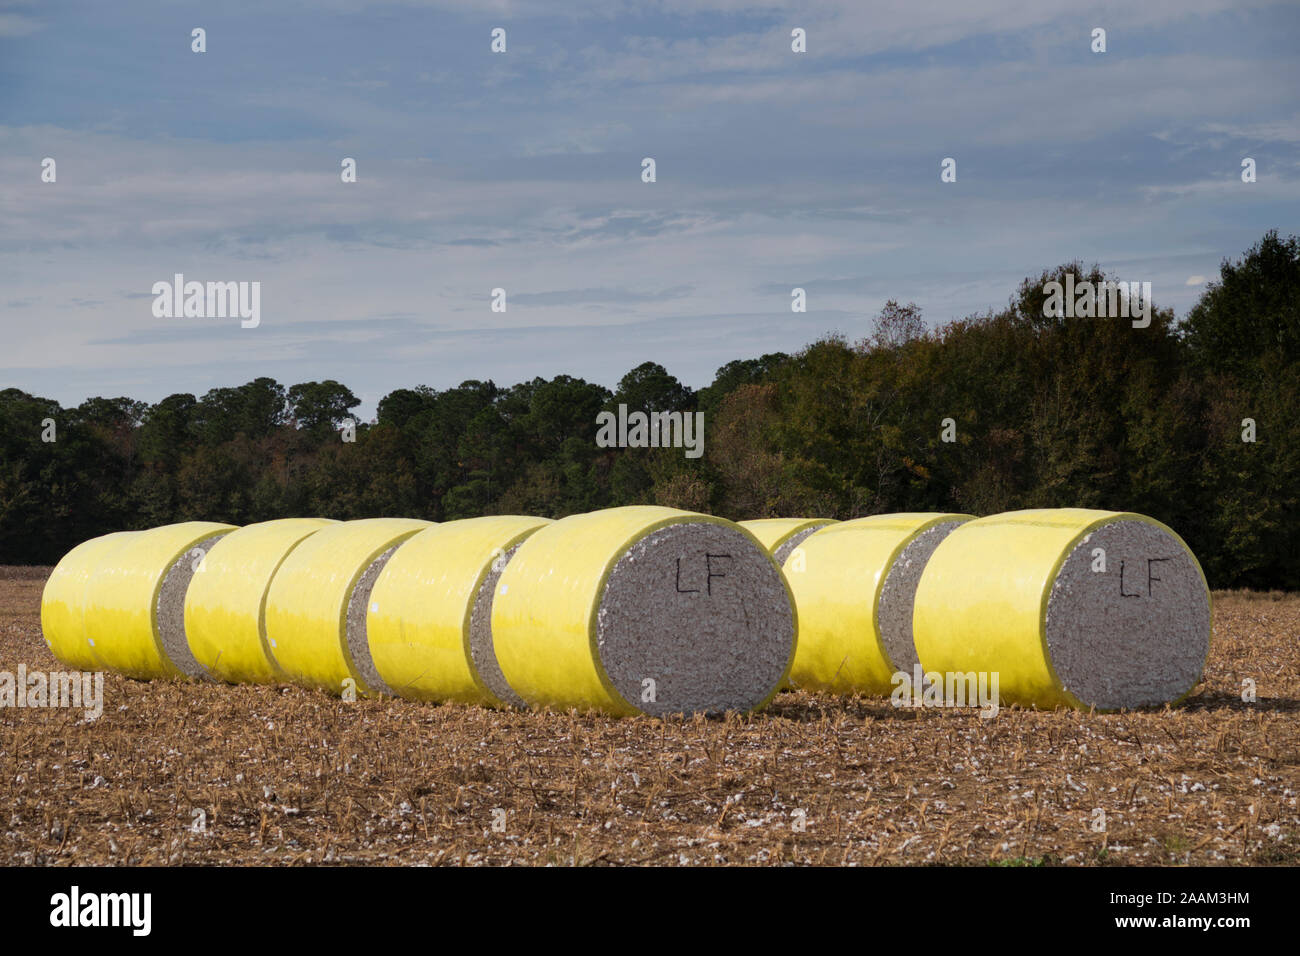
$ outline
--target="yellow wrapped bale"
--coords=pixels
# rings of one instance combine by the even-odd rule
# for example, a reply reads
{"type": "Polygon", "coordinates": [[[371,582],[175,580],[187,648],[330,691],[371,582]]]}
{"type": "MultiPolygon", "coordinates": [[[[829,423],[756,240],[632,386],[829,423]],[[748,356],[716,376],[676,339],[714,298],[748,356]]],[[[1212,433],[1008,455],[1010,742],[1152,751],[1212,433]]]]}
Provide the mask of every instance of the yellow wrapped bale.
{"type": "Polygon", "coordinates": [[[99,570],[91,576],[86,589],[86,629],[92,654],[98,665],[136,679],[179,678],[204,678],[207,674],[190,653],[184,625],[184,600],[189,583],[208,550],[236,526],[218,523],[197,521],[174,524],[135,533],[99,558],[99,570]]]}
{"type": "Polygon", "coordinates": [[[795,646],[795,616],[788,588],[775,562],[752,534],[725,519],[668,508],[639,505],[571,516],[538,530],[522,544],[500,577],[491,611],[495,652],[507,683],[529,706],[600,711],[617,715],[748,711],[766,705],[786,676],[795,646]]]}
{"type": "Polygon", "coordinates": [[[916,646],[924,670],[938,673],[997,672],[1002,702],[1047,708],[1063,706],[1109,710],[1175,702],[1189,693],[1198,681],[1209,651],[1211,630],[1210,594],[1198,561],[1178,535],[1158,521],[1138,514],[1078,509],[1014,511],[969,522],[950,535],[933,554],[918,588],[914,623],[916,646]]]}
{"type": "Polygon", "coordinates": [[[267,683],[287,679],[271,657],[266,634],[266,598],[272,578],[286,556],[308,536],[338,522],[315,518],[291,518],[251,524],[229,534],[214,545],[203,559],[188,589],[184,609],[185,630],[194,659],[213,677],[227,682],[267,683]]]}
{"type": "Polygon", "coordinates": [[[400,546],[379,575],[370,596],[367,625],[370,653],[380,678],[400,696],[425,700],[462,702],[497,707],[507,705],[524,706],[523,700],[510,688],[496,659],[491,628],[491,613],[496,583],[518,547],[532,534],[549,523],[549,519],[519,516],[493,516],[447,522],[421,531],[400,546]]]}
{"type": "MultiPolygon", "coordinates": [[[[831,519],[787,518],[767,518],[737,522],[740,526],[751,532],[773,556],[777,564],[788,572],[792,569],[801,570],[804,563],[802,551],[796,552],[801,542],[815,532],[837,522],[831,519]],[[793,562],[789,561],[793,554],[797,558],[793,562]]],[[[781,689],[790,689],[792,685],[788,677],[781,689]]]]}
{"type": "Polygon", "coordinates": [[[265,611],[267,645],[275,663],[292,682],[338,694],[353,690],[359,695],[389,694],[393,693],[374,670],[366,640],[366,611],[374,581],[399,544],[433,524],[419,519],[378,518],[349,521],[323,528],[306,538],[285,558],[271,580],[265,611]]]}
{"type": "Polygon", "coordinates": [[[768,518],[737,522],[740,526],[751,532],[773,555],[778,565],[783,566],[791,554],[805,538],[817,531],[835,523],[833,519],[811,518],[768,518]]]}
{"type": "Polygon", "coordinates": [[[939,543],[972,516],[942,513],[907,513],[871,516],[830,525],[802,540],[797,554],[787,559],[785,570],[795,599],[799,622],[799,644],[789,682],[793,687],[837,694],[891,695],[895,672],[912,673],[916,658],[912,632],[913,603],[921,571],[939,543]]]}
{"type": "Polygon", "coordinates": [[[116,532],[88,540],[69,551],[60,561],[47,580],[42,594],[41,615],[42,632],[48,647],[59,660],[79,670],[92,670],[99,666],[88,641],[86,626],[86,593],[90,581],[99,570],[106,556],[136,532],[116,532]]]}

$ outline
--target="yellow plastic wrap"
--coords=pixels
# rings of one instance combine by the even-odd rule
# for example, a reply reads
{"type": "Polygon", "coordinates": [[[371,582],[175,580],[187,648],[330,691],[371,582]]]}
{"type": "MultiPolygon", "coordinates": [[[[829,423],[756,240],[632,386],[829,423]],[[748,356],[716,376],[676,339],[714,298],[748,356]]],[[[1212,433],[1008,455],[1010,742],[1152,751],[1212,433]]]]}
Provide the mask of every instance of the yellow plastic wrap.
{"type": "Polygon", "coordinates": [[[551,521],[544,518],[517,516],[493,516],[448,522],[425,529],[402,544],[379,575],[371,594],[367,625],[370,652],[379,675],[400,696],[424,700],[453,701],[499,707],[504,705],[475,666],[471,640],[471,620],[480,591],[494,569],[500,572],[511,549],[551,521]]]}
{"type": "MultiPolygon", "coordinates": [[[[90,578],[86,590],[86,633],[97,665],[136,679],[185,678],[184,672],[167,656],[159,626],[159,598],[165,577],[182,557],[211,537],[234,530],[234,525],[196,521],[169,525],[133,534],[101,557],[99,571],[90,578]]],[[[202,554],[195,554],[196,565],[202,554]]]]}
{"type": "Polygon", "coordinates": [[[287,555],[309,535],[338,522],[315,518],[291,518],[251,524],[233,532],[215,544],[201,562],[188,588],[184,610],[185,631],[192,654],[211,676],[229,682],[267,683],[287,679],[269,653],[265,620],[266,596],[273,576],[287,555]]]}
{"type": "MultiPolygon", "coordinates": [[[[1183,541],[1165,525],[1144,515],[1081,509],[1023,510],[971,521],[948,536],[932,556],[917,591],[914,619],[915,646],[926,672],[998,672],[1002,702],[1047,708],[1063,706],[1082,708],[1084,704],[1064,687],[1051,662],[1046,635],[1047,604],[1061,564],[1084,536],[1103,525],[1122,520],[1146,523],[1162,530],[1186,550],[1183,541]]],[[[1186,551],[1204,586],[1204,577],[1190,550],[1186,551]]]]}
{"type": "Polygon", "coordinates": [[[814,530],[836,523],[831,519],[803,518],[769,518],[767,519],[755,519],[738,522],[740,526],[751,532],[769,552],[775,555],[785,543],[803,531],[814,530]]]}
{"type": "Polygon", "coordinates": [[[970,520],[971,516],[940,513],[904,513],[873,516],[834,524],[812,534],[800,544],[801,568],[793,568],[794,554],[787,561],[785,570],[797,606],[799,625],[798,645],[789,683],[798,688],[838,694],[890,695],[893,688],[891,680],[896,670],[882,639],[878,617],[882,587],[899,554],[917,535],[938,524],[970,520]]]}
{"type": "Polygon", "coordinates": [[[265,619],[269,650],[276,664],[292,682],[338,694],[346,692],[345,680],[352,680],[357,694],[374,694],[378,690],[367,683],[354,661],[347,639],[347,617],[349,601],[360,577],[383,553],[433,524],[427,521],[401,518],[379,518],[348,521],[319,530],[301,542],[282,562],[267,592],[265,619]]]}
{"type": "MultiPolygon", "coordinates": [[[[725,519],[657,506],[630,506],[571,516],[541,529],[522,544],[498,581],[492,615],[492,629],[498,661],[509,685],[532,707],[591,710],[627,717],[641,711],[620,694],[605,671],[597,642],[597,617],[608,576],[625,552],[638,540],[665,526],[694,522],[738,527],[725,519]]],[[[767,553],[750,532],[738,528],[757,548],[767,553]]],[[[779,681],[757,707],[765,706],[776,693],[779,681]]],[[[789,674],[787,662],[781,681],[789,674]]]]}
{"type": "MultiPolygon", "coordinates": [[[[788,574],[794,549],[788,547],[793,541],[796,545],[812,533],[837,522],[832,519],[789,518],[748,519],[737,524],[751,532],[772,555],[788,574]]],[[[803,557],[801,552],[797,561],[792,563],[795,569],[803,569],[803,557]]],[[[792,682],[787,678],[781,689],[792,689],[792,682]]]]}
{"type": "Polygon", "coordinates": [[[85,610],[87,585],[100,569],[107,555],[137,532],[116,532],[88,540],[69,551],[60,561],[47,580],[42,594],[41,615],[42,632],[49,648],[60,661],[79,670],[92,670],[98,665],[87,639],[85,610]]]}

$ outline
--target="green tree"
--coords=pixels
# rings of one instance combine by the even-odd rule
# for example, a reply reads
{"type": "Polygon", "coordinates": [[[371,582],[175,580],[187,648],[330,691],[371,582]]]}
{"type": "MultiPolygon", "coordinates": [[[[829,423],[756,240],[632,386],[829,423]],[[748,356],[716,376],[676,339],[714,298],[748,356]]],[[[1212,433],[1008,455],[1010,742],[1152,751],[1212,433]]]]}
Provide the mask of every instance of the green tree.
{"type": "Polygon", "coordinates": [[[731,393],[742,386],[760,384],[771,381],[777,370],[789,360],[787,353],[768,353],[756,359],[734,360],[718,368],[712,383],[696,393],[698,410],[705,412],[707,422],[731,393]]]}
{"type": "Polygon", "coordinates": [[[351,418],[351,410],[360,404],[360,400],[345,386],[331,379],[320,382],[310,382],[294,385],[289,389],[287,397],[294,419],[300,427],[318,435],[339,429],[347,419],[351,418]]]}
{"type": "Polygon", "coordinates": [[[1276,230],[1271,230],[1238,261],[1223,260],[1219,281],[1211,282],[1184,322],[1184,333],[1195,361],[1203,368],[1249,376],[1266,360],[1285,367],[1300,362],[1300,240],[1294,235],[1282,241],[1276,230]]]}

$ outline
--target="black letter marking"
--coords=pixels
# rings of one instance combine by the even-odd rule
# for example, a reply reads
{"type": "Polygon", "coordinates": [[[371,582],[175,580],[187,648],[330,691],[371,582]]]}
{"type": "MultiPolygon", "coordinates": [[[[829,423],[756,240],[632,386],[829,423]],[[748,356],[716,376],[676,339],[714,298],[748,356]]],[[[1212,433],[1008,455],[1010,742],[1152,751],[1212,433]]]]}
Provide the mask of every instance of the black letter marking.
{"type": "Polygon", "coordinates": [[[706,585],[708,590],[708,594],[711,595],[711,581],[713,577],[725,577],[726,575],[722,573],[714,573],[711,569],[711,558],[725,558],[732,561],[733,556],[729,554],[712,554],[706,553],[706,585]]]}
{"type": "Polygon", "coordinates": [[[1152,572],[1151,565],[1156,562],[1170,561],[1170,558],[1148,558],[1148,595],[1151,596],[1151,583],[1154,581],[1163,581],[1159,578],[1153,577],[1152,572]]]}
{"type": "Polygon", "coordinates": [[[699,589],[682,589],[680,586],[680,569],[681,557],[676,558],[676,580],[675,585],[678,593],[699,593],[699,589]]]}
{"type": "Polygon", "coordinates": [[[1141,595],[1138,591],[1131,594],[1125,593],[1123,589],[1124,587],[1124,571],[1125,563],[1121,559],[1120,568],[1120,594],[1124,597],[1136,597],[1141,595]]]}

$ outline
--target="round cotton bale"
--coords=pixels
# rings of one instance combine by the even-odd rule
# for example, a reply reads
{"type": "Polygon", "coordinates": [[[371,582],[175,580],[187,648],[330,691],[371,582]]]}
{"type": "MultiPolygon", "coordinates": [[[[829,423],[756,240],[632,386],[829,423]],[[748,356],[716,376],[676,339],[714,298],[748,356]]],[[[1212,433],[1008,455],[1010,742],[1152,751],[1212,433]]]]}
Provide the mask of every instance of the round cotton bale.
{"type": "Polygon", "coordinates": [[[92,576],[86,587],[86,632],[91,651],[98,665],[136,679],[181,678],[206,678],[206,673],[190,652],[184,626],[184,604],[187,588],[207,551],[226,534],[236,529],[234,525],[196,521],[163,526],[131,535],[101,557],[99,571],[92,576]]]}
{"type": "Polygon", "coordinates": [[[100,569],[105,556],[125,540],[139,532],[116,532],[91,539],[76,546],[61,559],[47,580],[43,590],[41,608],[41,629],[48,647],[61,662],[82,671],[92,670],[99,665],[88,641],[86,626],[86,593],[89,582],[100,569]]]}
{"type": "Polygon", "coordinates": [[[794,566],[794,554],[787,560],[785,569],[799,614],[799,643],[789,682],[795,687],[838,694],[890,695],[893,675],[900,670],[911,674],[917,658],[912,635],[912,607],[921,570],[941,541],[973,516],[943,513],[904,513],[873,516],[834,524],[810,535],[799,546],[800,565],[794,566]]]}
{"type": "MultiPolygon", "coordinates": [[[[803,540],[815,532],[836,522],[831,519],[785,518],[743,520],[737,523],[751,532],[773,556],[777,564],[786,570],[787,561],[803,540]]],[[[792,564],[795,569],[802,569],[803,559],[801,553],[798,560],[792,564]]],[[[792,686],[788,678],[783,684],[781,689],[790,689],[792,686]]]]}
{"type": "Polygon", "coordinates": [[[371,590],[379,573],[400,543],[433,524],[425,520],[399,518],[378,518],[349,521],[317,530],[290,552],[274,575],[267,593],[265,617],[267,645],[275,664],[295,683],[339,694],[347,691],[345,681],[351,680],[357,695],[393,694],[376,672],[367,646],[366,615],[371,590]]]}
{"type": "Polygon", "coordinates": [[[1211,643],[1211,598],[1199,563],[1178,535],[1158,521],[1138,514],[1076,509],[1013,511],[969,522],[947,537],[931,558],[917,591],[914,624],[919,661],[927,671],[944,673],[997,672],[1002,702],[1047,708],[1065,706],[1106,711],[1175,702],[1188,694],[1199,680],[1211,643]]]}
{"type": "Polygon", "coordinates": [[[784,565],[787,559],[803,540],[815,532],[836,522],[831,519],[793,518],[771,518],[742,521],[737,523],[752,533],[774,557],[778,565],[784,565]]]}
{"type": "Polygon", "coordinates": [[[524,706],[523,700],[510,688],[501,671],[493,645],[491,612],[497,581],[522,541],[549,523],[550,519],[520,516],[493,516],[447,522],[421,531],[401,544],[379,575],[371,592],[366,627],[371,658],[381,679],[399,696],[417,699],[497,706],[524,706]]]}
{"type": "Polygon", "coordinates": [[[266,598],[273,575],[290,552],[312,533],[339,522],[315,518],[290,518],[250,524],[225,536],[208,551],[189,586],[184,605],[185,632],[195,661],[213,678],[233,683],[269,683],[287,679],[270,654],[266,633],[266,598]]]}
{"type": "Polygon", "coordinates": [[[751,533],[724,519],[663,507],[635,506],[571,516],[540,529],[523,542],[499,579],[492,608],[491,625],[496,654],[507,683],[529,706],[600,711],[614,715],[743,712],[766,705],[786,676],[795,646],[795,615],[787,584],[771,556],[751,533]]]}

